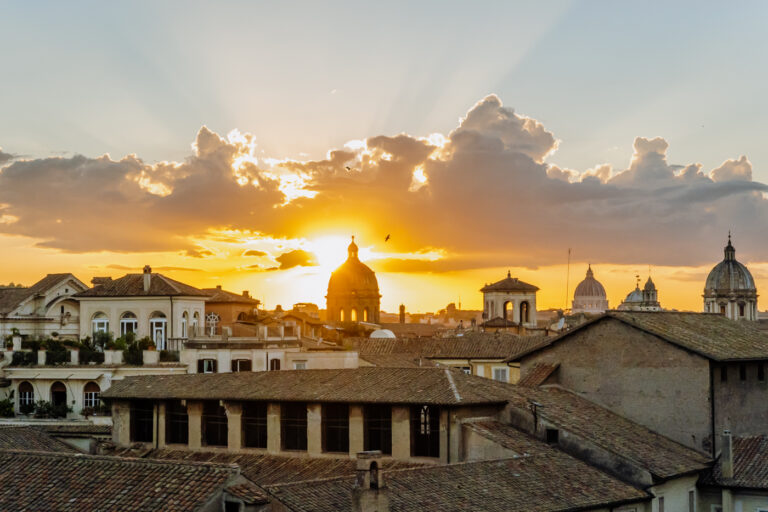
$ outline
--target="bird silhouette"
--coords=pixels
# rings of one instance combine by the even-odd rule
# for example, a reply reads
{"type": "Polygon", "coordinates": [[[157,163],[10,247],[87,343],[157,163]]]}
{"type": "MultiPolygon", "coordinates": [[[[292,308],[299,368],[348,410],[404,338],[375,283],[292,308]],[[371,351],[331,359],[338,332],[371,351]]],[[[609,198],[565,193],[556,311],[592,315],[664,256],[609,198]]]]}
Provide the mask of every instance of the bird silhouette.
{"type": "Polygon", "coordinates": [[[388,235],[386,236],[384,241],[386,242],[391,238],[390,234],[386,234],[388,235]]]}
{"type": "Polygon", "coordinates": [[[346,166],[346,170],[348,170],[348,171],[352,169],[348,166],[346,166]]]}

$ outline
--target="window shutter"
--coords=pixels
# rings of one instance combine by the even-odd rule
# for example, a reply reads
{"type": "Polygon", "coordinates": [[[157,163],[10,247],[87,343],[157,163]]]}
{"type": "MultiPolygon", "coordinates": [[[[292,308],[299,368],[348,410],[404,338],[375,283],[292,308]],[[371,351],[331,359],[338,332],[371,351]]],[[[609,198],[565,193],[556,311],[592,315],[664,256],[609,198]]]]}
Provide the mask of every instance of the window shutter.
{"type": "Polygon", "coordinates": [[[200,359],[197,362],[197,372],[199,373],[203,373],[204,371],[204,360],[200,359]]]}

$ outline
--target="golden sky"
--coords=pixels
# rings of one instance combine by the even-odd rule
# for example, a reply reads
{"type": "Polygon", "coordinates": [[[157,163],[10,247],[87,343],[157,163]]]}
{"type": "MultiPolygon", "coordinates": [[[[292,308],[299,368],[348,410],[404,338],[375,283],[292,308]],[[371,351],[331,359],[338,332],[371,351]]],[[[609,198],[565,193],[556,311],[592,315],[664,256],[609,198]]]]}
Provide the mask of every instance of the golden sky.
{"type": "Polygon", "coordinates": [[[383,309],[394,312],[402,302],[410,312],[434,311],[459,300],[464,308],[480,308],[482,284],[503,278],[508,268],[517,277],[540,287],[538,309],[566,305],[566,253],[573,250],[569,291],[578,284],[589,261],[615,307],[634,286],[636,273],[645,281],[650,269],[664,307],[700,311],[704,280],[711,267],[721,259],[728,231],[732,229],[738,258],[749,265],[760,288],[766,281],[768,244],[763,232],[768,213],[767,186],[752,179],[752,165],[745,156],[735,157],[710,170],[697,163],[680,165],[667,162],[668,142],[662,138],[636,138],[627,151],[626,168],[597,163],[583,173],[552,162],[561,141],[540,122],[506,107],[492,94],[472,105],[449,133],[374,135],[339,142],[320,160],[279,159],[263,155],[255,136],[234,130],[224,136],[202,126],[186,159],[148,163],[136,155],[87,157],[82,155],[33,158],[0,149],[0,241],[3,251],[0,281],[30,284],[49,272],[72,272],[85,281],[98,276],[138,272],[144,265],[200,288],[220,284],[233,291],[248,290],[269,307],[312,301],[322,306],[330,272],[344,260],[350,234],[357,237],[361,259],[378,272],[383,309]]]}

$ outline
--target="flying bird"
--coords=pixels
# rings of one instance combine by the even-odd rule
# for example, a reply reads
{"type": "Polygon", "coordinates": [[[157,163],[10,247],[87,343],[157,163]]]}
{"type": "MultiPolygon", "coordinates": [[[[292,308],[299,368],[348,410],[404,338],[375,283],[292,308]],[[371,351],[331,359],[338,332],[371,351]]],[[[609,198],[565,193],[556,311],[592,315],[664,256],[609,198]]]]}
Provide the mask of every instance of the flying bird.
{"type": "Polygon", "coordinates": [[[384,241],[386,242],[391,238],[390,234],[387,234],[384,241]]]}
{"type": "Polygon", "coordinates": [[[346,166],[346,170],[348,170],[348,171],[352,169],[348,166],[346,166]]]}

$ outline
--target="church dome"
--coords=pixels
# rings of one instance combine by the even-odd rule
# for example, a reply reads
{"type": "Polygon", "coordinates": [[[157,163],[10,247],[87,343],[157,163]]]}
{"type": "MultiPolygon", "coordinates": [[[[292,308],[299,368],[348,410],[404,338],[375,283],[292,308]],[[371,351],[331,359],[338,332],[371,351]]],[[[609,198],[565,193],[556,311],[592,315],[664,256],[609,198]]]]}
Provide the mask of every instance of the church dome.
{"type": "Polygon", "coordinates": [[[372,332],[369,337],[371,339],[396,339],[396,335],[391,330],[387,329],[377,329],[372,332]]]}
{"type": "Polygon", "coordinates": [[[643,300],[643,296],[641,291],[638,285],[635,289],[628,294],[624,302],[630,303],[633,302],[642,302],[643,300]]]}
{"type": "Polygon", "coordinates": [[[705,287],[705,291],[719,291],[723,292],[732,291],[757,291],[753,277],[747,267],[742,264],[735,259],[735,248],[733,247],[729,236],[728,243],[724,250],[725,255],[724,260],[719,263],[712,269],[707,278],[705,287]]]}
{"type": "Polygon", "coordinates": [[[328,295],[333,296],[354,295],[358,296],[379,295],[379,289],[377,279],[373,270],[359,260],[358,255],[358,248],[354,241],[354,236],[352,241],[348,247],[348,257],[346,261],[333,272],[330,278],[328,286],[328,295]]]}
{"type": "Polygon", "coordinates": [[[584,280],[579,283],[576,288],[574,294],[574,298],[583,297],[595,297],[606,298],[606,292],[602,284],[594,278],[593,272],[589,266],[584,280]]]}

